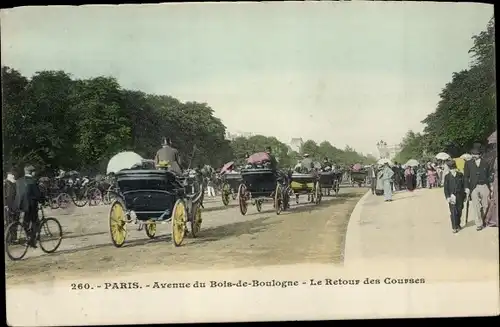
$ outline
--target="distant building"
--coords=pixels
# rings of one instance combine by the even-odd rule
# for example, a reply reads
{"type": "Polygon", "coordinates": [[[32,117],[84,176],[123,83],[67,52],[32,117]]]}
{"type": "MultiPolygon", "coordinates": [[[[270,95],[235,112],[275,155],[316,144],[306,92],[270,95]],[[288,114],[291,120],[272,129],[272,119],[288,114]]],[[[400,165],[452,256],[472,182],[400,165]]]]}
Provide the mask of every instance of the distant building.
{"type": "Polygon", "coordinates": [[[295,151],[296,152],[300,152],[300,150],[302,146],[304,143],[302,138],[292,138],[289,144],[288,143],[289,152],[295,151]]]}
{"type": "Polygon", "coordinates": [[[254,134],[249,132],[238,132],[232,133],[227,131],[226,134],[226,139],[231,141],[239,137],[243,137],[248,138],[254,136],[254,134]]]}
{"type": "Polygon", "coordinates": [[[399,144],[395,145],[389,145],[386,143],[382,141],[380,141],[377,145],[378,150],[380,159],[388,159],[392,161],[400,151],[401,150],[401,146],[399,144]]]}

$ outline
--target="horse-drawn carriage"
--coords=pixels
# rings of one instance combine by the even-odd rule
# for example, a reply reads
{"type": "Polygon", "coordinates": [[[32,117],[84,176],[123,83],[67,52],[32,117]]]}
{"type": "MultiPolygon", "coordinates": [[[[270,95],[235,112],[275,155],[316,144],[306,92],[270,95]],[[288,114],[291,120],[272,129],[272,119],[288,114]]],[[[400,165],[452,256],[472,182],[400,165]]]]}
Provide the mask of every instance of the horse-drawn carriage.
{"type": "Polygon", "coordinates": [[[353,187],[356,183],[359,187],[361,187],[366,184],[368,173],[367,169],[363,167],[359,164],[356,164],[351,168],[350,173],[351,183],[353,187]]]}
{"type": "Polygon", "coordinates": [[[292,191],[295,196],[296,202],[298,205],[300,195],[307,194],[308,198],[308,202],[318,204],[321,202],[322,196],[322,190],[320,184],[320,174],[321,164],[317,163],[314,163],[314,169],[302,170],[294,171],[291,175],[291,180],[290,187],[292,191]]]}
{"type": "Polygon", "coordinates": [[[234,162],[229,162],[222,167],[220,171],[221,177],[220,175],[221,191],[222,201],[225,206],[227,206],[232,198],[232,200],[236,200],[238,190],[240,183],[241,185],[242,178],[240,173],[233,170],[234,162]]]}
{"type": "Polygon", "coordinates": [[[240,211],[242,215],[246,215],[248,208],[248,202],[256,206],[258,212],[262,211],[262,206],[265,201],[272,201],[277,215],[288,208],[289,200],[289,193],[286,175],[278,171],[273,167],[270,166],[270,156],[266,153],[255,153],[247,159],[248,166],[241,170],[241,183],[238,188],[238,196],[240,211]]]}
{"type": "Polygon", "coordinates": [[[333,170],[328,170],[330,171],[321,171],[319,177],[319,181],[321,189],[324,190],[327,196],[330,196],[331,192],[335,193],[336,196],[339,192],[340,188],[340,184],[342,180],[342,172],[333,170]]]}
{"type": "Polygon", "coordinates": [[[79,173],[75,171],[70,172],[52,179],[45,177],[39,178],[39,186],[46,199],[47,199],[45,205],[49,206],[53,209],[62,208],[67,208],[71,203],[81,208],[87,204],[96,205],[100,203],[102,197],[102,193],[97,186],[96,181],[92,180],[85,176],[81,177],[79,173]]]}
{"type": "Polygon", "coordinates": [[[196,237],[200,229],[202,220],[200,204],[202,189],[195,193],[191,193],[184,178],[178,177],[166,170],[139,170],[123,170],[116,173],[116,187],[114,191],[114,200],[111,206],[109,217],[110,234],[113,245],[120,247],[124,244],[127,234],[127,224],[131,223],[144,225],[146,234],[150,239],[155,237],[157,224],[164,224],[171,221],[172,229],[172,238],[174,246],[180,246],[188,230],[186,225],[190,224],[191,236],[196,237]]]}

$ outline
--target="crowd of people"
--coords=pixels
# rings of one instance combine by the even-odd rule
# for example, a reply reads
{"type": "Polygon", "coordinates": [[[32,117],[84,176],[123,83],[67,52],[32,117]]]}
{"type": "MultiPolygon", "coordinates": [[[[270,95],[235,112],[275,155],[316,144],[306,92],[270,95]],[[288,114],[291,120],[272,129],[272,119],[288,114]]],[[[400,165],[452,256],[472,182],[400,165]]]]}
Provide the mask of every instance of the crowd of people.
{"type": "MultiPolygon", "coordinates": [[[[445,198],[449,206],[451,225],[453,233],[459,232],[462,228],[460,224],[465,205],[470,202],[474,211],[476,230],[480,231],[486,227],[498,227],[498,220],[497,193],[498,189],[496,148],[491,146],[487,156],[485,156],[485,147],[478,141],[464,158],[440,160],[435,160],[431,162],[419,162],[415,160],[404,165],[395,162],[393,165],[388,161],[380,165],[373,165],[369,168],[367,177],[371,185],[372,194],[383,195],[386,202],[391,202],[393,192],[405,190],[412,192],[417,189],[424,188],[443,188],[445,198]]],[[[490,144],[496,141],[496,131],[489,140],[490,144]]]]}

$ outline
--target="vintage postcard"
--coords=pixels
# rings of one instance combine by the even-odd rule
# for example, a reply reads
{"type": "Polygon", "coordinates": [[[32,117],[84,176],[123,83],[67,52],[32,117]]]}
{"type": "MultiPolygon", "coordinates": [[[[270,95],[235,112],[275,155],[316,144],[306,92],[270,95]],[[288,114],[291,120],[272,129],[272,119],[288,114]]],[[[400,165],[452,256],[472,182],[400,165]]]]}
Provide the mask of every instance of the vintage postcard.
{"type": "Polygon", "coordinates": [[[355,1],[207,3],[22,7],[1,10],[3,176],[7,323],[13,326],[37,326],[358,319],[368,318],[486,316],[499,314],[499,260],[495,50],[495,23],[492,5],[469,3],[355,1]]]}

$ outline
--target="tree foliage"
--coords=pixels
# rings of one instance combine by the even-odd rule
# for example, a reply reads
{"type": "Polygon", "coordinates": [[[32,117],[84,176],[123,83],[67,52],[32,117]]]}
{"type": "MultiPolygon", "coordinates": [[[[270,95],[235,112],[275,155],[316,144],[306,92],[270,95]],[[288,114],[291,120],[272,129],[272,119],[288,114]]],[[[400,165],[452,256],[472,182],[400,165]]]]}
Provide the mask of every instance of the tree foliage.
{"type": "Polygon", "coordinates": [[[483,142],[496,128],[496,92],[495,69],[495,28],[494,17],[488,23],[486,30],[477,35],[472,37],[474,43],[469,52],[472,60],[469,68],[453,74],[451,82],[447,83],[440,94],[440,100],[435,111],[427,116],[422,122],[425,126],[423,135],[415,134],[410,131],[406,136],[402,144],[401,158],[415,157],[423,152],[436,153],[444,151],[453,156],[458,156],[468,151],[474,142],[483,142]]]}
{"type": "MultiPolygon", "coordinates": [[[[207,103],[183,102],[166,95],[153,95],[134,90],[123,89],[115,78],[102,76],[88,79],[75,79],[63,71],[43,71],[35,73],[31,78],[24,77],[17,71],[8,67],[2,67],[3,108],[2,112],[4,143],[3,152],[4,168],[20,167],[29,162],[48,172],[59,169],[83,171],[89,173],[102,172],[113,155],[121,151],[134,151],[146,158],[152,158],[160,146],[162,137],[167,136],[171,138],[175,147],[179,149],[184,164],[194,166],[209,164],[217,168],[229,161],[243,159],[246,153],[252,154],[270,147],[282,166],[293,166],[301,154],[291,151],[288,146],[274,137],[259,135],[248,138],[240,137],[230,141],[226,139],[226,128],[219,118],[214,116],[214,111],[207,103]]],[[[366,158],[352,149],[344,151],[336,148],[326,141],[318,145],[313,141],[307,141],[301,152],[307,151],[318,160],[325,156],[343,163],[366,162],[366,158]]]]}

